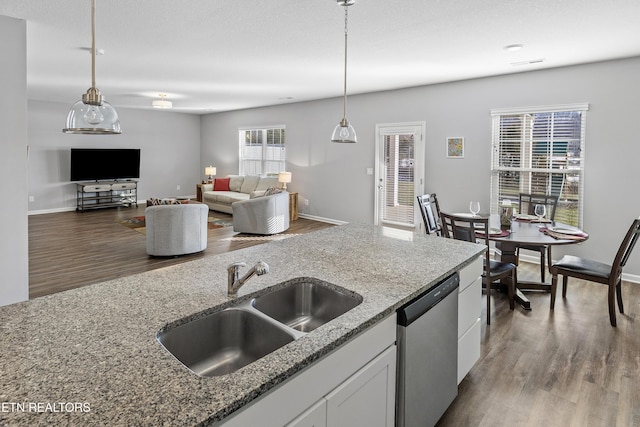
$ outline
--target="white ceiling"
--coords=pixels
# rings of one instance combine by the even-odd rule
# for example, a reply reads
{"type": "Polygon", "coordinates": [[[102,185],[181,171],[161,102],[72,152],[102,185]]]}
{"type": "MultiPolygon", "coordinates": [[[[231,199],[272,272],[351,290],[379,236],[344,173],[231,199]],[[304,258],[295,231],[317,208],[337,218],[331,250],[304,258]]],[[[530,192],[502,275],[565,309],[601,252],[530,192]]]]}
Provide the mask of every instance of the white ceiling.
{"type": "MultiPolygon", "coordinates": [[[[165,92],[177,111],[199,114],[341,96],[343,75],[344,11],[334,0],[246,0],[237,2],[214,0],[97,0],[96,46],[106,53],[96,59],[96,85],[111,105],[134,108],[151,108],[151,101],[165,92]]],[[[349,94],[360,93],[541,69],[640,55],[640,0],[358,0],[349,9],[349,94]],[[525,45],[519,52],[509,52],[503,47],[513,44],[525,45]],[[545,62],[526,65],[511,65],[515,63],[541,59],[545,62]]],[[[85,49],[91,46],[91,0],[0,0],[0,15],[27,19],[27,78],[29,99],[74,104],[91,85],[91,56],[85,49]]]]}

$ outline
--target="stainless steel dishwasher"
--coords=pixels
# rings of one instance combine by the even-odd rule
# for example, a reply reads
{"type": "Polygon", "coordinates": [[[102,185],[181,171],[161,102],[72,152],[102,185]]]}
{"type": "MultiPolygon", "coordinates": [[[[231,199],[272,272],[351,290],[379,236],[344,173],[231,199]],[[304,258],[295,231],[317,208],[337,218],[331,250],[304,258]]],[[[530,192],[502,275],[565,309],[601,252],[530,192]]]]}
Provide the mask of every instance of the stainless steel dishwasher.
{"type": "Polygon", "coordinates": [[[435,425],[457,395],[457,325],[459,276],[456,272],[398,310],[397,343],[398,348],[397,367],[397,391],[396,414],[398,427],[425,427],[435,425]]]}

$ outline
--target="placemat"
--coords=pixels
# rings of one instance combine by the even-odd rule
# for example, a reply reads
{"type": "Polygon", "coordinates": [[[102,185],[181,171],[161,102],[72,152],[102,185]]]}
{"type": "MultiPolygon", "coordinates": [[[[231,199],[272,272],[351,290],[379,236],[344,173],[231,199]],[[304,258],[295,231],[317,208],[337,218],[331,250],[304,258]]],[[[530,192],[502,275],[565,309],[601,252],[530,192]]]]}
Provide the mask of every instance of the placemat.
{"type": "Polygon", "coordinates": [[[576,234],[566,234],[555,231],[548,230],[546,227],[540,227],[540,231],[556,239],[561,240],[584,240],[588,237],[588,233],[576,234]]]}
{"type": "MultiPolygon", "coordinates": [[[[509,230],[501,230],[498,232],[494,232],[490,231],[489,233],[490,237],[504,237],[509,236],[510,232],[509,230]]],[[[476,235],[484,237],[485,235],[485,233],[477,232],[476,231],[476,235]]]]}

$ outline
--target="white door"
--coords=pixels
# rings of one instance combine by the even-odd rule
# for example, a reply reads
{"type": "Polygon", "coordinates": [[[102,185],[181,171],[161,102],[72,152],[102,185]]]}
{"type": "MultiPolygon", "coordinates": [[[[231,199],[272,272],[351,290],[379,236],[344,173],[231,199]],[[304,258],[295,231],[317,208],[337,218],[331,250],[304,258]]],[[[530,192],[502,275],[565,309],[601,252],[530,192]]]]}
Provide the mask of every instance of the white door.
{"type": "Polygon", "coordinates": [[[424,144],[425,122],[413,122],[411,123],[385,124],[376,125],[376,158],[375,221],[375,225],[391,225],[412,228],[421,226],[421,221],[415,198],[423,193],[422,178],[424,174],[424,144]]]}

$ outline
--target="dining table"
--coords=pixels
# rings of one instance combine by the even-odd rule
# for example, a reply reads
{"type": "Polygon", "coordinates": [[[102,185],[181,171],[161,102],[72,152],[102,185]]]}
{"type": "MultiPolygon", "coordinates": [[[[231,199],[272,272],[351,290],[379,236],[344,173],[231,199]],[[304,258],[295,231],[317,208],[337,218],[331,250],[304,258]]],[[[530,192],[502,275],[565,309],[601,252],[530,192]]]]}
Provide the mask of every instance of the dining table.
{"type": "MultiPolygon", "coordinates": [[[[490,227],[494,232],[490,232],[489,239],[494,242],[497,249],[496,260],[518,264],[517,250],[519,246],[538,247],[547,247],[548,266],[552,265],[551,247],[558,245],[567,245],[580,243],[586,241],[589,237],[588,233],[576,227],[556,221],[537,220],[528,218],[513,218],[510,226],[501,228],[499,215],[490,215],[490,227]]],[[[523,281],[518,279],[516,285],[516,301],[526,310],[531,310],[530,300],[524,294],[522,290],[551,291],[551,284],[546,282],[523,281]]]]}

